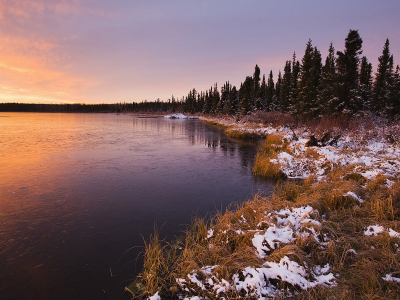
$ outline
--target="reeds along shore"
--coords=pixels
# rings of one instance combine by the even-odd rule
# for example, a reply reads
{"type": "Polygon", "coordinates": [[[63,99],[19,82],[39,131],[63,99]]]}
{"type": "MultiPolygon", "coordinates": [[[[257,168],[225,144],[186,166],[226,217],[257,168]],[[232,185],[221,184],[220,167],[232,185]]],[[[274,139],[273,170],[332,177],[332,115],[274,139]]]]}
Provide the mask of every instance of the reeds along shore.
{"type": "Polygon", "coordinates": [[[370,120],[354,120],[345,128],[329,126],[329,137],[323,123],[306,126],[275,126],[263,123],[261,128],[268,128],[264,145],[257,155],[253,171],[260,176],[279,178],[274,193],[268,197],[257,196],[245,203],[234,206],[223,214],[219,213],[209,220],[194,219],[185,236],[171,243],[160,241],[156,233],[146,244],[144,269],[137,279],[129,288],[134,293],[155,299],[175,297],[193,299],[236,299],[240,298],[263,299],[400,299],[400,182],[396,173],[399,130],[397,124],[374,126],[370,120]],[[287,177],[302,177],[306,179],[294,182],[287,177]],[[365,154],[374,153],[374,158],[365,154]]]}

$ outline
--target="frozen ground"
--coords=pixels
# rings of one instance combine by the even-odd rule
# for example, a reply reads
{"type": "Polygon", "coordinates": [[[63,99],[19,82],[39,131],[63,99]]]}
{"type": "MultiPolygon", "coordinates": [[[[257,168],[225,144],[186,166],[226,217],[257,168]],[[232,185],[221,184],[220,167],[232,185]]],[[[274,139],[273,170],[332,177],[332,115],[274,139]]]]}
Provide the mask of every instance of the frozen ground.
{"type": "Polygon", "coordinates": [[[315,175],[321,180],[329,169],[339,166],[353,166],[353,173],[358,173],[368,179],[372,179],[379,174],[385,175],[389,177],[397,177],[400,173],[400,148],[396,137],[391,133],[400,131],[397,127],[393,128],[383,126],[375,128],[371,130],[364,130],[360,129],[355,132],[347,131],[334,128],[330,129],[330,137],[325,141],[317,146],[306,146],[313,134],[309,129],[302,127],[293,129],[283,126],[276,128],[262,124],[252,123],[241,123],[226,119],[208,119],[230,127],[230,131],[236,131],[242,133],[253,133],[262,136],[266,136],[272,134],[277,134],[289,143],[288,152],[282,152],[275,158],[271,159],[271,162],[279,165],[281,170],[290,178],[305,178],[311,175],[315,175]]]}

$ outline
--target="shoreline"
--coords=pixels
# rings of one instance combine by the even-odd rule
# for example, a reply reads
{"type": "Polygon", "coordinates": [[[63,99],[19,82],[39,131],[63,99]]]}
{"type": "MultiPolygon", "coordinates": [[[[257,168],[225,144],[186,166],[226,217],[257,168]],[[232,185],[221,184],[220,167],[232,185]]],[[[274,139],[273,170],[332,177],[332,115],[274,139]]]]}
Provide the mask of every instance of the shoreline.
{"type": "Polygon", "coordinates": [[[228,135],[245,138],[253,136],[266,137],[264,145],[257,155],[253,172],[259,176],[290,179],[277,182],[275,192],[269,197],[256,196],[245,203],[210,220],[194,220],[184,240],[173,245],[164,243],[153,236],[146,245],[145,266],[141,276],[128,288],[136,293],[151,296],[150,299],[177,297],[181,299],[246,298],[268,299],[272,297],[278,298],[311,299],[330,298],[334,299],[375,297],[380,299],[397,297],[400,293],[400,185],[398,178],[400,166],[399,124],[386,124],[381,120],[360,120],[350,126],[315,125],[314,127],[303,125],[274,124],[204,116],[200,116],[200,120],[225,127],[228,135]],[[302,182],[293,181],[289,178],[302,178],[302,182]],[[137,288],[139,281],[143,288],[137,288]]]}

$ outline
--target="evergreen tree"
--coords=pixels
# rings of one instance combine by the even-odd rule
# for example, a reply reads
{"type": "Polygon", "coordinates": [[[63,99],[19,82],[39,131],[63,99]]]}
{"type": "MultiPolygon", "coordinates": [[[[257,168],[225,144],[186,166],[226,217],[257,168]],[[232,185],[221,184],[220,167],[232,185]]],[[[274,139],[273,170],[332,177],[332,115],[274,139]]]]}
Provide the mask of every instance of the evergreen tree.
{"type": "Polygon", "coordinates": [[[208,114],[212,113],[211,112],[213,100],[213,95],[212,86],[209,91],[206,91],[204,105],[203,109],[203,113],[208,114]]]}
{"type": "Polygon", "coordinates": [[[268,111],[272,110],[272,105],[275,94],[275,86],[273,78],[273,73],[271,69],[268,79],[266,94],[266,102],[265,107],[266,105],[266,110],[268,111]]]}
{"type": "Polygon", "coordinates": [[[390,88],[389,98],[391,103],[392,109],[391,115],[393,119],[396,115],[398,117],[400,113],[400,69],[399,65],[397,65],[395,73],[393,75],[393,82],[391,90],[390,88]]]}
{"type": "Polygon", "coordinates": [[[279,110],[282,112],[287,112],[289,107],[291,103],[291,97],[290,99],[291,94],[292,80],[291,61],[286,61],[285,67],[284,68],[284,72],[282,80],[282,84],[281,86],[280,93],[279,110]]]}
{"type": "Polygon", "coordinates": [[[174,114],[175,111],[176,113],[177,105],[174,95],[172,95],[171,102],[171,110],[174,114]]]}
{"type": "Polygon", "coordinates": [[[239,95],[237,89],[234,85],[230,91],[229,97],[230,101],[229,102],[230,104],[228,112],[229,115],[236,115],[240,113],[239,95]]]}
{"type": "Polygon", "coordinates": [[[312,83],[311,84],[313,88],[311,90],[313,94],[312,107],[313,115],[315,116],[319,116],[321,112],[321,108],[318,102],[318,96],[320,88],[321,75],[322,71],[322,58],[319,50],[315,46],[313,54],[313,66],[311,72],[312,83]]]}
{"type": "Polygon", "coordinates": [[[266,93],[267,87],[265,79],[265,75],[264,73],[260,88],[259,89],[256,98],[256,109],[259,110],[263,110],[265,109],[266,97],[266,93]]]}
{"type": "Polygon", "coordinates": [[[229,114],[229,108],[231,105],[231,101],[230,96],[232,87],[228,80],[225,84],[221,89],[221,98],[219,104],[219,111],[220,113],[229,114]]]}
{"type": "Polygon", "coordinates": [[[372,84],[372,64],[367,62],[369,61],[367,59],[364,55],[361,60],[360,74],[359,81],[359,93],[362,99],[363,105],[364,105],[364,109],[370,110],[371,108],[372,84]]]}
{"type": "Polygon", "coordinates": [[[276,111],[278,110],[278,106],[280,102],[280,98],[282,83],[282,78],[281,71],[279,71],[278,76],[278,77],[275,89],[275,93],[272,99],[270,110],[272,111],[276,111]]]}
{"type": "Polygon", "coordinates": [[[202,90],[200,93],[198,93],[197,107],[197,111],[202,112],[203,110],[204,105],[205,101],[205,95],[202,90]]]}
{"type": "Polygon", "coordinates": [[[296,58],[296,54],[294,51],[292,62],[292,73],[291,92],[291,96],[290,94],[291,102],[289,109],[290,112],[294,113],[296,109],[298,98],[297,90],[300,71],[300,63],[296,58]]]}
{"type": "Polygon", "coordinates": [[[336,63],[335,50],[331,42],[329,49],[329,53],[325,61],[325,65],[322,67],[321,80],[320,90],[318,96],[318,105],[321,112],[329,115],[338,113],[339,101],[337,94],[337,84],[336,63]]]}
{"type": "Polygon", "coordinates": [[[378,58],[379,62],[374,84],[373,91],[373,109],[376,113],[380,114],[387,110],[387,106],[389,105],[389,95],[390,85],[392,80],[393,66],[393,57],[390,53],[389,48],[389,40],[387,39],[384,46],[383,50],[382,55],[378,58]]]}
{"type": "Polygon", "coordinates": [[[246,115],[251,111],[253,106],[252,99],[254,84],[253,79],[251,76],[247,76],[241,88],[241,111],[242,115],[246,115]]]}
{"type": "Polygon", "coordinates": [[[298,103],[296,111],[298,113],[312,117],[312,116],[316,117],[319,113],[319,108],[317,100],[322,65],[321,64],[321,56],[319,50],[313,47],[310,39],[306,47],[305,53],[302,60],[299,85],[298,86],[298,103]]]}
{"type": "Polygon", "coordinates": [[[253,92],[253,97],[255,100],[257,96],[259,91],[260,85],[260,69],[256,63],[255,70],[253,76],[254,87],[253,92]]]}
{"type": "Polygon", "coordinates": [[[218,109],[219,107],[220,98],[220,94],[218,90],[217,83],[215,83],[214,88],[212,100],[212,113],[215,114],[219,113],[218,109]]]}
{"type": "Polygon", "coordinates": [[[340,101],[340,110],[347,113],[355,113],[362,108],[363,104],[361,101],[361,97],[358,97],[359,69],[359,57],[362,53],[362,40],[357,30],[350,30],[345,42],[345,49],[344,53],[339,51],[337,53],[338,57],[337,59],[338,81],[338,97],[340,101]]]}

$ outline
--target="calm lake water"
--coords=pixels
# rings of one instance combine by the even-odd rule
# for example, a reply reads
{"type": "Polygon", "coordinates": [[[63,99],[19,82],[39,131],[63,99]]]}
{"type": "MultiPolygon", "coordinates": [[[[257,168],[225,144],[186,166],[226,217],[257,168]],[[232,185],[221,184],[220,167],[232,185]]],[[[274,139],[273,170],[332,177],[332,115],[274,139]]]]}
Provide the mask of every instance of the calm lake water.
{"type": "Polygon", "coordinates": [[[0,299],[131,299],[123,290],[140,270],[140,263],[135,267],[143,242],[153,231],[155,224],[161,229],[161,236],[170,239],[184,231],[195,212],[202,217],[217,210],[224,210],[229,203],[245,201],[258,192],[269,193],[273,184],[257,180],[252,175],[251,170],[258,143],[234,140],[225,136],[222,129],[216,126],[210,126],[198,120],[173,120],[162,118],[141,118],[127,115],[95,114],[0,113],[0,299]]]}

